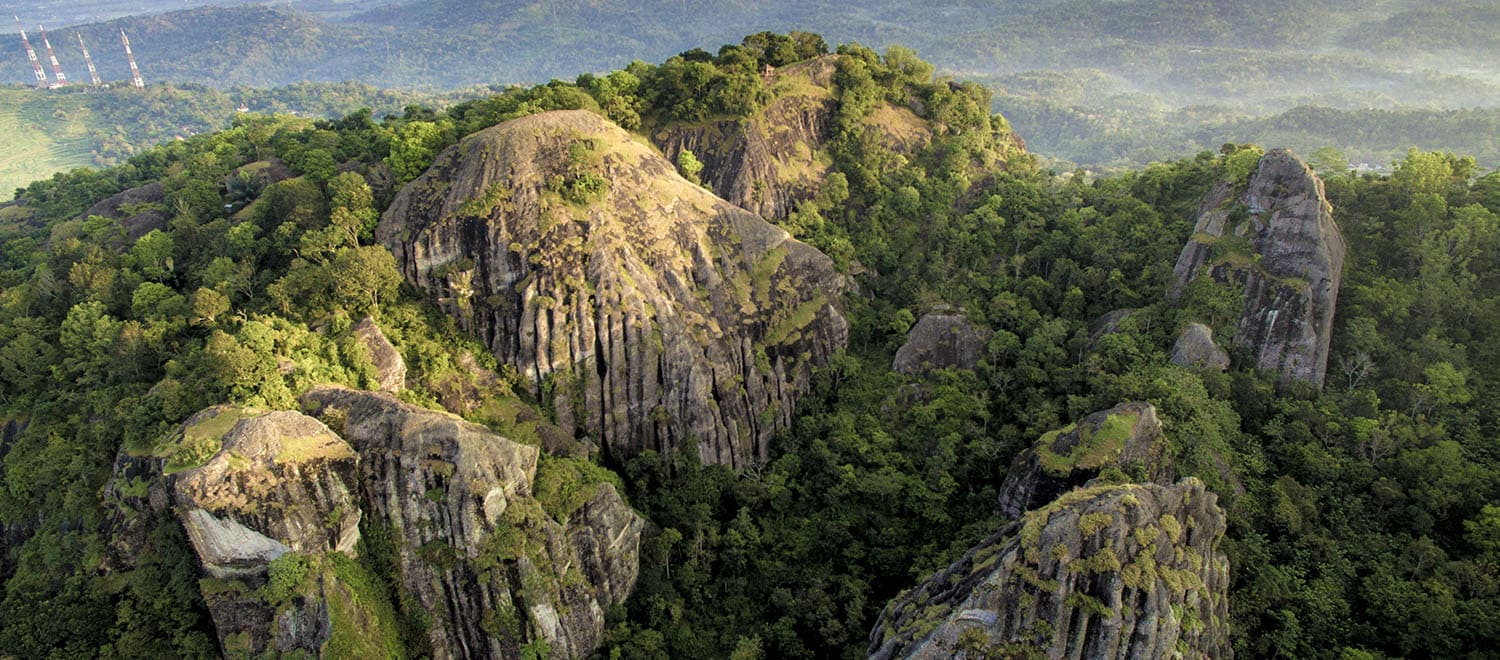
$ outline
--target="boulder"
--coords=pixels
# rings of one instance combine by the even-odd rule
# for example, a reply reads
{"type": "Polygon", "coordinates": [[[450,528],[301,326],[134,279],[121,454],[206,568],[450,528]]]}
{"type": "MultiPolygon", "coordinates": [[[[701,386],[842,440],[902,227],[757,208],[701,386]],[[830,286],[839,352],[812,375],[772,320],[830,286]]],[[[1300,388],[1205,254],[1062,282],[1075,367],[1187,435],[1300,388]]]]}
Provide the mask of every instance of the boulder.
{"type": "Polygon", "coordinates": [[[1322,182],[1306,164],[1288,150],[1280,149],[1265,153],[1241,195],[1229,184],[1221,184],[1203,200],[1194,234],[1175,263],[1171,297],[1179,296],[1189,282],[1203,275],[1244,286],[1244,302],[1234,342],[1253,355],[1257,368],[1278,372],[1283,383],[1302,381],[1321,387],[1325,376],[1333,321],[1345,254],[1345,244],[1324,193],[1322,182]]]}
{"type": "Polygon", "coordinates": [[[1179,335],[1174,345],[1169,360],[1178,366],[1211,368],[1220,371],[1228,369],[1230,362],[1228,353],[1214,342],[1212,329],[1200,323],[1192,322],[1187,325],[1179,335]]]}
{"type": "Polygon", "coordinates": [[[430,170],[401,190],[381,220],[376,237],[392,250],[406,279],[435,300],[532,384],[537,397],[550,397],[560,425],[572,433],[600,438],[607,453],[621,457],[645,449],[695,449],[703,461],[740,466],[768,458],[770,437],[786,426],[812,371],[847,343],[847,324],[837,304],[845,283],[829,258],[758,217],[681,178],[671,163],[598,115],[583,111],[552,111],[515,119],[471,135],[438,156],[430,170]]]}
{"type": "Polygon", "coordinates": [[[143,236],[152,230],[165,228],[169,218],[165,205],[166,196],[163,185],[159,182],[153,182],[148,184],[120,192],[93,205],[84,213],[84,217],[99,216],[119,221],[125,229],[126,237],[130,242],[143,236]]]}
{"type": "Polygon", "coordinates": [[[1175,478],[1175,472],[1168,455],[1166,442],[1153,405],[1134,401],[1088,415],[1078,422],[1045,434],[1031,447],[1021,452],[1013,461],[1000,490],[999,502],[1001,515],[1009,519],[1019,518],[1026,511],[1045,505],[1069,490],[1088,484],[1107,469],[1116,469],[1133,478],[1165,483],[1175,478]]]}
{"type": "Polygon", "coordinates": [[[406,404],[387,394],[321,386],[302,396],[302,405],[325,421],[293,411],[268,412],[232,406],[215,406],[194,415],[150,454],[120,453],[105,492],[105,571],[129,571],[150,551],[157,524],[181,524],[203,570],[200,587],[226,656],[327,652],[330,644],[361,657],[386,657],[402,645],[395,610],[422,617],[432,658],[508,658],[545,643],[553,658],[588,656],[603,640],[605,612],[630,596],[638,573],[638,550],[644,522],[607,481],[597,481],[562,459],[541,493],[536,492],[539,452],[450,414],[406,404]],[[369,588],[374,570],[388,570],[400,597],[394,602],[369,588]],[[362,523],[379,534],[370,559],[355,555],[362,523]]]}
{"type": "Polygon", "coordinates": [[[405,389],[407,369],[400,351],[391,343],[371,317],[367,316],[354,326],[352,333],[360,340],[376,370],[379,391],[398,393],[405,389]]]}
{"type": "Polygon", "coordinates": [[[967,552],[963,557],[887,605],[870,635],[870,658],[1036,657],[1104,659],[1179,657],[1231,658],[1228,617],[1229,564],[1220,546],[1227,524],[1214,496],[1197,479],[1189,478],[1175,485],[1143,484],[1097,486],[1074,491],[1008,525],[967,552]]]}
{"type": "Polygon", "coordinates": [[[897,352],[893,362],[893,370],[905,374],[916,374],[943,368],[973,369],[982,357],[991,333],[976,327],[961,313],[930,313],[924,315],[909,332],[907,340],[897,352]]]}
{"type": "Polygon", "coordinates": [[[206,572],[217,579],[263,573],[268,562],[286,552],[319,553],[334,551],[352,553],[359,538],[360,510],[357,503],[357,457],[351,447],[319,421],[293,411],[264,412],[220,405],[192,416],[183,426],[173,445],[190,452],[205,442],[215,450],[207,462],[177,471],[174,459],[166,463],[173,503],[206,572]]]}
{"type": "Polygon", "coordinates": [[[216,406],[191,416],[154,456],[134,457],[122,452],[106,499],[135,511],[134,522],[112,513],[107,524],[113,561],[105,561],[109,568],[123,568],[135,563],[128,550],[147,547],[140,538],[173,509],[206,575],[200,584],[222,646],[249,654],[305,652],[317,654],[329,638],[332,625],[321,589],[332,577],[310,581],[298,597],[271,603],[255,588],[266,583],[272,562],[291,553],[315,557],[330,552],[354,553],[362,514],[358,505],[357,457],[350,446],[319,421],[293,411],[268,412],[232,406],[216,406]]]}
{"type": "Polygon", "coordinates": [[[1134,308],[1124,308],[1109,312],[1097,319],[1091,327],[1088,341],[1090,349],[1094,348],[1103,337],[1120,332],[1121,324],[1138,310],[1134,308]]]}

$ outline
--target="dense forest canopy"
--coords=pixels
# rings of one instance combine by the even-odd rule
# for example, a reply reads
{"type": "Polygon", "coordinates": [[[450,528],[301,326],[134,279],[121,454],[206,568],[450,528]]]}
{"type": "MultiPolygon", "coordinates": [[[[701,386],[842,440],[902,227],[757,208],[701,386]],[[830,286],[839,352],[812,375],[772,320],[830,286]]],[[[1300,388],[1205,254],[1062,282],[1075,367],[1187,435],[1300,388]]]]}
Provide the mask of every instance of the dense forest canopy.
{"type": "MultiPolygon", "coordinates": [[[[1216,184],[1243,185],[1261,149],[1235,143],[1116,176],[1057,175],[1018,151],[983,87],[936,77],[910,50],[838,46],[828,185],[779,223],[830,256],[859,286],[845,301],[851,328],[850,347],[821,372],[767,462],[739,472],[699,462],[696,454],[644,452],[614,465],[633,505],[656,525],[643,544],[641,576],[631,601],[610,613],[604,657],[859,657],[883,604],[997,528],[996,491],[1014,454],[1046,432],[1125,400],[1156,405],[1181,471],[1206,481],[1228,513],[1233,646],[1242,657],[1482,657],[1500,637],[1500,335],[1500,176],[1457,154],[1410,151],[1389,175],[1355,174],[1333,158],[1319,164],[1348,249],[1327,386],[1283,388],[1239,353],[1226,373],[1172,366],[1165,355],[1182,324],[1199,319],[1230,335],[1239,310],[1235,291],[1196,285],[1172,303],[1164,295],[1202,199],[1216,184]],[[977,368],[903,377],[889,366],[916,317],[941,306],[994,330],[977,368]],[[931,141],[912,153],[896,154],[866,117],[884,102],[911,108],[934,130],[931,141]],[[1096,319],[1122,307],[1137,310],[1114,333],[1091,339],[1096,319]]],[[[121,448],[194,460],[193,447],[164,447],[171,428],[204,406],[229,402],[278,410],[315,382],[369,386],[373,369],[349,328],[367,313],[389,328],[411,367],[409,401],[430,405],[459,351],[488,354],[402,282],[371,229],[401,184],[418,176],[447,145],[498,122],[551,109],[588,109],[630,130],[754,113],[768,100],[760,71],[828,51],[816,34],[755,35],[736,45],[497,94],[438,110],[414,106],[377,122],[368,110],[333,120],[244,113],[226,130],[166,143],[105,169],[80,169],[32,184],[0,211],[0,415],[4,416],[0,652],[21,657],[218,655],[191,550],[173,525],[153,533],[145,562],[125,573],[101,569],[109,538],[101,495],[121,448]],[[128,210],[161,218],[146,232],[86,211],[112,194],[159,182],[164,197],[128,210]],[[273,182],[255,176],[274,158],[290,176],[273,182]]],[[[421,618],[391,582],[373,586],[394,604],[406,653],[422,655],[421,618]]],[[[378,575],[382,553],[367,546],[358,559],[378,575]]],[[[1266,38],[1299,39],[1291,24],[1266,38]]]]}

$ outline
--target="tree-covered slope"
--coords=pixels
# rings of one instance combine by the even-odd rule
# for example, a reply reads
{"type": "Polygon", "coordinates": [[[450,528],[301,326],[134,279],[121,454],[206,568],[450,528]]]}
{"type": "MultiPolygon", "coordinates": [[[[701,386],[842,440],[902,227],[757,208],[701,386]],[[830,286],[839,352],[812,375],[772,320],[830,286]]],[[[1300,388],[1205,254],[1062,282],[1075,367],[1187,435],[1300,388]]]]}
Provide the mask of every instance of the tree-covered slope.
{"type": "MultiPolygon", "coordinates": [[[[1174,469],[1212,492],[1227,526],[1217,548],[1228,561],[1228,641],[1242,657],[1482,656],[1500,640],[1500,454],[1497,450],[1500,299],[1500,179],[1458,156],[1413,151],[1386,177],[1324,170],[1323,187],[1347,246],[1324,388],[1283,384],[1234,342],[1246,296],[1232,282],[1200,277],[1169,301],[1174,266],[1207,199],[1241,199],[1253,181],[1263,150],[1240,145],[1109,177],[1060,176],[1035,166],[978,85],[950,83],[908,51],[842,46],[831,60],[827,138],[804,156],[817,161],[819,186],[776,222],[793,237],[827,254],[851,286],[839,302],[849,323],[849,346],[818,370],[766,456],[735,469],[667,448],[582,458],[599,438],[557,432],[567,404],[459,329],[449,294],[411,289],[372,230],[398,191],[465,135],[546,110],[585,110],[632,131],[632,152],[649,152],[662,128],[756,117],[790,89],[767,85],[763,70],[807,35],[756,35],[738,47],[523,89],[435,110],[416,107],[378,123],[362,112],[337,120],[243,115],[227,130],[167,143],[105,170],[79,170],[29,185],[17,201],[0,207],[0,446],[4,488],[0,490],[0,652],[21,657],[220,655],[210,605],[231,597],[274,611],[320,584],[344,622],[324,650],[425,655],[436,637],[399,566],[476,571],[541,593],[578,593],[565,569],[556,583],[538,579],[535,536],[502,536],[462,557],[408,542],[367,518],[357,561],[332,550],[284,562],[247,589],[201,578],[198,553],[176,522],[121,538],[111,521],[136,519],[119,503],[148,499],[146,478],[114,469],[122,456],[197,464],[205,447],[174,431],[192,414],[214,404],[297,410],[295,398],[319,383],[373,389],[382,381],[354,323],[370,314],[408,365],[403,405],[447,408],[514,440],[543,447],[532,501],[520,496],[488,523],[541,534],[586,516],[579,503],[619,472],[622,493],[652,524],[640,539],[640,574],[630,599],[601,613],[600,654],[627,657],[861,657],[883,607],[1005,526],[998,496],[1015,455],[1088,415],[1129,401],[1152,404],[1174,469]],[[973,369],[902,375],[891,361],[920,315],[961,312],[989,337],[973,369]],[[1207,324],[1231,357],[1227,371],[1174,365],[1167,354],[1188,322],[1207,324]],[[919,125],[926,141],[890,140],[890,132],[919,125]],[[123,538],[137,561],[118,564],[123,538]]],[[[563,646],[539,644],[546,614],[464,621],[465,635],[515,641],[504,649],[556,655],[563,646]]],[[[546,185],[559,207],[596,212],[597,171],[564,167],[546,185]]],[[[1096,477],[1121,504],[1151,466],[1110,466],[1096,477]]],[[[482,508],[435,481],[409,493],[420,507],[482,508]]],[[[451,190],[463,218],[504,207],[505,192],[451,190]]],[[[1254,270],[1255,257],[1227,236],[1209,251],[1214,260],[1254,270]]],[[[1166,604],[1177,573],[1137,589],[1166,604]]],[[[583,237],[529,263],[543,272],[583,237]]],[[[673,163],[687,179],[705,164],[679,155],[673,163]]],[[[580,223],[560,215],[550,227],[564,235],[580,223]]],[[[1102,617],[1093,602],[1075,599],[1068,608],[1102,617]]],[[[412,473],[441,477],[445,457],[412,473]]],[[[1252,222],[1250,209],[1223,208],[1238,223],[1252,222]]],[[[1152,545],[1134,534],[1118,548],[1152,545]]],[[[1187,555],[1160,564],[1192,567],[1187,555]]]]}

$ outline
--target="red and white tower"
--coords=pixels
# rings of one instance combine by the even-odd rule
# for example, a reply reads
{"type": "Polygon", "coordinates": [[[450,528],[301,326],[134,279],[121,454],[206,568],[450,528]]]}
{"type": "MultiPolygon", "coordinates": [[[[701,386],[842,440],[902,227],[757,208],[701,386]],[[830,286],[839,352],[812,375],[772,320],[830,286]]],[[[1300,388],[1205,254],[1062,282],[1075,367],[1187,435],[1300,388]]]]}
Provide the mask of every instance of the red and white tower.
{"type": "Polygon", "coordinates": [[[40,31],[43,39],[45,49],[50,60],[51,65],[53,69],[56,82],[52,87],[61,87],[67,85],[67,79],[63,71],[51,45],[44,27],[40,27],[40,31]]]}
{"type": "Polygon", "coordinates": [[[89,52],[81,36],[81,33],[75,32],[81,48],[91,80],[92,85],[97,87],[101,85],[101,81],[92,60],[89,52]]]}
{"type": "Polygon", "coordinates": [[[21,37],[29,60],[33,68],[36,79],[36,83],[38,87],[44,88],[48,86],[48,80],[34,49],[31,44],[18,17],[13,16],[20,31],[21,37]]]}
{"type": "Polygon", "coordinates": [[[122,28],[120,32],[122,40],[132,74],[132,85],[137,88],[142,88],[145,86],[132,52],[128,38],[122,28]]]}

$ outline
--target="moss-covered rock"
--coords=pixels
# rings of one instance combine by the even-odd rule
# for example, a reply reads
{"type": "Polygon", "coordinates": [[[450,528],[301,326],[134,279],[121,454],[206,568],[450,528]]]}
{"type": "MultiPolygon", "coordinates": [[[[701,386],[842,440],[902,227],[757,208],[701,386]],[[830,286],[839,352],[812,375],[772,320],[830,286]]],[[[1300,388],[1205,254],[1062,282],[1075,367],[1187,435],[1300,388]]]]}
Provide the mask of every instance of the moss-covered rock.
{"type": "Polygon", "coordinates": [[[1230,182],[1219,185],[1203,200],[1194,234],[1178,257],[1169,296],[1178,297],[1194,279],[1206,275],[1220,282],[1244,286],[1244,304],[1234,339],[1235,344],[1249,351],[1259,368],[1279,372],[1283,381],[1304,381],[1321,387],[1325,377],[1335,309],[1345,254],[1345,244],[1320,180],[1309,166],[1288,150],[1277,149],[1263,155],[1242,191],[1230,182]]]}
{"type": "Polygon", "coordinates": [[[1227,524],[1214,496],[1192,477],[1173,486],[1154,484],[1101,485],[1072,491],[1001,529],[949,566],[886,606],[870,636],[869,654],[874,658],[1025,657],[1080,658],[1231,657],[1227,625],[1228,560],[1219,548],[1227,524]]]}
{"type": "Polygon", "coordinates": [[[813,370],[847,342],[847,325],[837,305],[844,283],[826,256],[758,217],[683,179],[668,160],[617,126],[587,111],[556,111],[511,120],[472,135],[439,156],[428,171],[400,192],[382,219],[377,237],[394,251],[406,279],[437,300],[505,364],[513,365],[555,412],[558,424],[568,431],[601,439],[604,449],[621,456],[645,449],[695,448],[704,461],[739,466],[768,458],[771,435],[789,425],[798,394],[806,388],[813,370]],[[496,189],[507,191],[503,200],[481,203],[496,189]]]}
{"type": "Polygon", "coordinates": [[[1013,520],[1026,511],[1046,504],[1071,489],[1086,484],[1099,477],[1113,475],[1122,480],[1146,480],[1164,483],[1172,481],[1175,475],[1154,406],[1136,401],[1092,414],[1076,423],[1044,435],[1030,448],[1020,453],[1014,460],[1000,489],[1000,513],[1013,520]]]}

